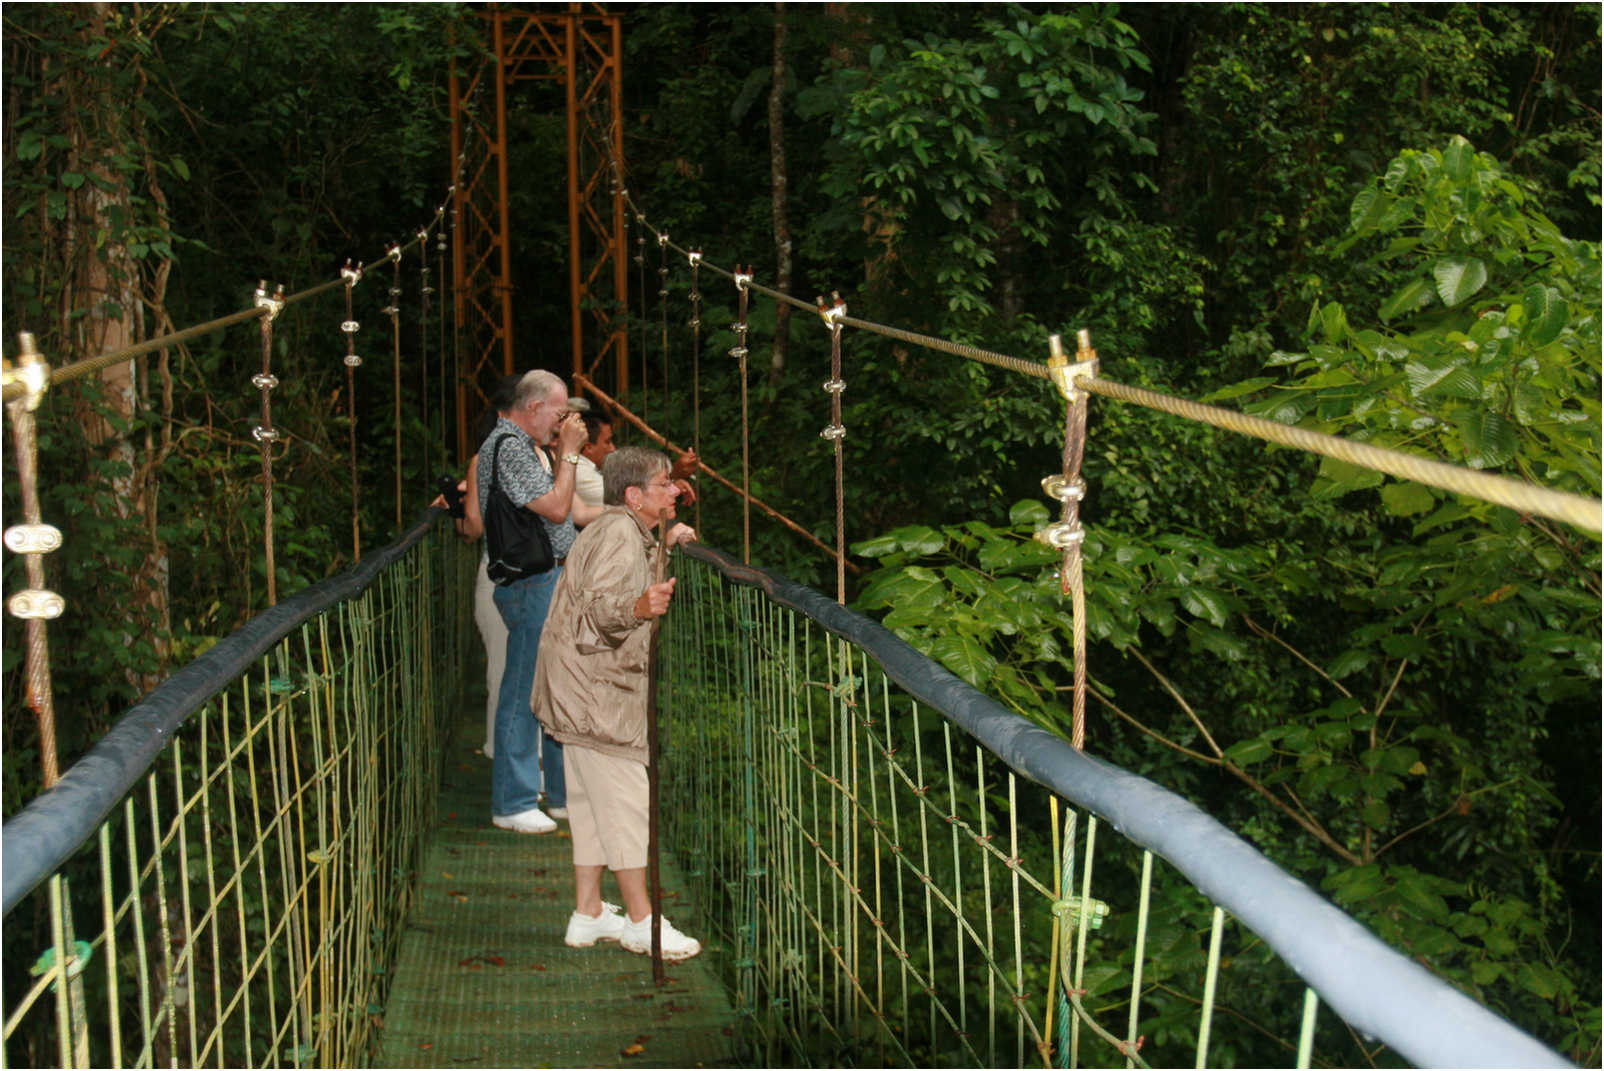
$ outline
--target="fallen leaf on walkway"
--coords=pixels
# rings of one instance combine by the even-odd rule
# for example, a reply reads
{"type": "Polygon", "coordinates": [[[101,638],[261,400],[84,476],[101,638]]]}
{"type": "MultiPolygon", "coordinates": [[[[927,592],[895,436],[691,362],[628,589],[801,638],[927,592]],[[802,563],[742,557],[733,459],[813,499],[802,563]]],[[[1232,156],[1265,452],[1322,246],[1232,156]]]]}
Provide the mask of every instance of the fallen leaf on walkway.
{"type": "Polygon", "coordinates": [[[428,1050],[433,1048],[433,1043],[427,1042],[420,1044],[419,1048],[422,1050],[428,1050]]]}
{"type": "Polygon", "coordinates": [[[536,971],[544,971],[547,969],[545,965],[539,964],[531,964],[530,969],[536,971]]]}
{"type": "Polygon", "coordinates": [[[442,877],[447,879],[451,879],[455,876],[450,872],[442,871],[442,877]]]}
{"type": "Polygon", "coordinates": [[[637,993],[632,995],[632,999],[641,1000],[649,1000],[654,999],[655,995],[654,993],[646,992],[644,993],[637,993]]]}
{"type": "Polygon", "coordinates": [[[504,957],[498,956],[490,956],[485,958],[485,961],[490,964],[496,966],[504,966],[505,962],[504,957]]]}
{"type": "Polygon", "coordinates": [[[644,1046],[638,1043],[634,1043],[624,1048],[620,1053],[625,1056],[638,1056],[644,1052],[644,1046]]]}

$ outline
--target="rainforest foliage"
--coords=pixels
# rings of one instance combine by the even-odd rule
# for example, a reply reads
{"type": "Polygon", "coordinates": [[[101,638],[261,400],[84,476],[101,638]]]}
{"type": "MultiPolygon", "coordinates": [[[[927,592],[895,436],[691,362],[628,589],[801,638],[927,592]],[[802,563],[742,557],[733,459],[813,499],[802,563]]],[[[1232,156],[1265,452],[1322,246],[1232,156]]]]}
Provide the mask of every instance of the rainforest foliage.
{"type": "MultiPolygon", "coordinates": [[[[1594,497],[1600,493],[1600,17],[1596,5],[662,5],[624,6],[624,130],[629,187],[655,225],[720,265],[789,273],[799,297],[840,291],[854,316],[1036,359],[1050,334],[1091,328],[1107,376],[1594,497]]],[[[1425,964],[1585,1064],[1599,1054],[1599,540],[1561,525],[1096,399],[1086,452],[1091,750],[1189,795],[1425,964]]],[[[448,70],[476,58],[475,10],[449,5],[5,5],[4,353],[26,329],[57,365],[248,307],[259,280],[305,288],[416,233],[450,186],[448,70]]],[[[48,566],[70,609],[51,629],[64,765],[151,685],[266,604],[255,326],[212,333],[50,393],[39,412],[42,508],[67,538],[48,566]]],[[[1064,403],[1043,382],[852,331],[845,340],[846,528],[862,566],[856,604],[1026,716],[1063,731],[1071,642],[1050,552],[1029,537],[1048,518],[1039,480],[1059,467],[1064,403]]],[[[389,377],[388,274],[355,290],[366,369],[348,390],[338,293],[278,321],[274,353],[276,582],[281,595],[350,566],[349,438],[355,419],[364,542],[377,546],[395,526],[394,454],[400,436],[407,519],[429,499],[438,473],[458,470],[444,335],[416,331],[422,264],[404,258],[403,377],[389,377]]],[[[751,417],[753,452],[752,493],[832,539],[827,333],[760,300],[751,310],[751,417]]],[[[527,363],[566,373],[565,129],[558,90],[520,86],[510,128],[517,341],[527,363]]],[[[692,359],[699,361],[703,458],[725,473],[740,471],[734,292],[704,280],[702,349],[692,358],[684,265],[670,266],[670,346],[656,343],[655,252],[633,269],[640,405],[677,441],[692,439],[692,359]]],[[[5,813],[38,790],[38,741],[23,696],[21,632],[5,624],[5,813]]],[[[753,559],[818,585],[834,572],[805,542],[755,520],[753,559]]],[[[709,484],[701,524],[710,542],[739,545],[739,509],[709,484]]],[[[8,451],[5,510],[17,515],[16,465],[8,451]]],[[[20,562],[7,556],[6,591],[23,587],[20,562]]]]}

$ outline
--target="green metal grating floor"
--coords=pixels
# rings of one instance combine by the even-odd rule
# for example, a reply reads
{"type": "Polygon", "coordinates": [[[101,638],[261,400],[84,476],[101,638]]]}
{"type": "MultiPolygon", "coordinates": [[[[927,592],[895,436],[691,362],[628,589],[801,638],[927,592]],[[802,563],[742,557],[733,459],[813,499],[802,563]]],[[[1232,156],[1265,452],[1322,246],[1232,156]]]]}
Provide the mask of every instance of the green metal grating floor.
{"type": "MultiPolygon", "coordinates": [[[[490,763],[476,748],[483,734],[482,708],[471,703],[443,768],[439,821],[426,846],[416,905],[408,919],[386,1008],[375,1067],[499,1067],[742,1066],[735,1049],[735,1016],[707,958],[718,949],[666,969],[668,981],[660,990],[652,984],[651,960],[604,941],[589,949],[568,948],[562,940],[572,905],[572,861],[566,821],[555,835],[529,836],[498,830],[489,824],[490,763]]],[[[684,931],[701,937],[680,873],[665,853],[663,863],[664,913],[684,931]]],[[[616,885],[604,878],[604,897],[617,902],[616,885]]]]}

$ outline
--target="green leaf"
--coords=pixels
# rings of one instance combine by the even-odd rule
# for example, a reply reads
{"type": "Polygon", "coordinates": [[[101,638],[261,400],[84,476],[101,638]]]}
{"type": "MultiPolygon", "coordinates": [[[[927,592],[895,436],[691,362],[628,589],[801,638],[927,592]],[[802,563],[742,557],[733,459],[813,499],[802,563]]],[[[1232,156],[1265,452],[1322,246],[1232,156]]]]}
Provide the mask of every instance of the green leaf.
{"type": "Polygon", "coordinates": [[[1505,464],[1514,457],[1518,447],[1516,427],[1499,413],[1489,410],[1472,413],[1458,424],[1467,450],[1469,463],[1476,468],[1491,468],[1505,464]]]}
{"type": "Polygon", "coordinates": [[[1246,766],[1264,761],[1273,755],[1273,750],[1269,741],[1258,738],[1238,742],[1225,750],[1224,757],[1239,766],[1246,766]]]}
{"type": "Polygon", "coordinates": [[[1443,257],[1432,266],[1437,292],[1444,305],[1450,308],[1457,307],[1482,289],[1487,283],[1488,273],[1485,263],[1478,258],[1456,257],[1443,257]]]}
{"type": "Polygon", "coordinates": [[[862,557],[875,558],[884,556],[896,552],[899,548],[899,542],[894,536],[887,534],[868,539],[851,545],[852,554],[862,557]]]}
{"type": "Polygon", "coordinates": [[[1180,594],[1181,605],[1195,616],[1205,618],[1217,627],[1223,628],[1226,623],[1228,611],[1228,600],[1220,593],[1204,589],[1186,588],[1180,594]]]}
{"type": "Polygon", "coordinates": [[[1455,136],[1453,140],[1443,154],[1443,165],[1445,174],[1455,183],[1463,186],[1471,177],[1473,172],[1475,152],[1472,146],[1461,136],[1455,136]]]}
{"type": "Polygon", "coordinates": [[[1334,679],[1341,679],[1350,675],[1365,667],[1371,659],[1368,651],[1353,649],[1344,652],[1336,657],[1326,668],[1327,674],[1334,679]]]}
{"type": "Polygon", "coordinates": [[[1526,322],[1522,330],[1522,340],[1535,348],[1545,346],[1558,338],[1569,318],[1569,308],[1556,289],[1535,284],[1526,290],[1522,302],[1526,315],[1526,322]]]}
{"type": "Polygon", "coordinates": [[[1389,321],[1401,315],[1407,315],[1429,304],[1434,292],[1430,282],[1422,278],[1416,278],[1398,290],[1379,307],[1378,314],[1385,321],[1389,321]]]}
{"type": "Polygon", "coordinates": [[[939,637],[931,645],[927,653],[976,689],[985,689],[998,663],[975,638],[967,635],[947,634],[939,637]]]}
{"type": "Polygon", "coordinates": [[[1413,516],[1428,511],[1436,505],[1436,499],[1429,489],[1422,485],[1414,483],[1390,483],[1383,486],[1380,493],[1384,507],[1393,515],[1402,517],[1413,516]]]}
{"type": "Polygon", "coordinates": [[[1022,527],[1027,526],[1035,528],[1048,524],[1050,517],[1049,511],[1042,502],[1033,499],[1019,500],[1011,506],[1009,513],[1010,524],[1022,527]]]}
{"type": "Polygon", "coordinates": [[[1361,811],[1361,818],[1365,825],[1372,829],[1379,830],[1387,828],[1391,820],[1391,812],[1387,805],[1379,799],[1371,799],[1365,803],[1361,811]]]}
{"type": "Polygon", "coordinates": [[[945,540],[941,534],[926,526],[914,525],[893,530],[890,535],[895,538],[903,549],[921,555],[930,555],[938,553],[945,545],[945,540]]]}

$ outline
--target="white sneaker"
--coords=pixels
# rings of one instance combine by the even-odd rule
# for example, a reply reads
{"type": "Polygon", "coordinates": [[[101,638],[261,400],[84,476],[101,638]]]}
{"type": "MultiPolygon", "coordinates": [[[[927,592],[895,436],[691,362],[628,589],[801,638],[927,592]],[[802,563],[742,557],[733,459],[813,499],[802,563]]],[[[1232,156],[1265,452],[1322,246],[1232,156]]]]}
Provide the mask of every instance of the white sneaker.
{"type": "Polygon", "coordinates": [[[593,917],[581,914],[576,910],[570,917],[564,942],[569,946],[578,948],[591,947],[599,940],[618,941],[629,923],[617,905],[603,902],[601,914],[593,917]]]}
{"type": "Polygon", "coordinates": [[[553,832],[557,829],[556,823],[537,807],[512,815],[493,815],[493,826],[521,833],[542,834],[553,832]]]}
{"type": "MultiPolygon", "coordinates": [[[[681,933],[664,917],[661,926],[661,941],[663,960],[675,962],[695,957],[701,950],[700,942],[681,933]]],[[[650,955],[652,950],[652,916],[648,916],[638,922],[627,920],[619,940],[622,947],[631,952],[650,955]]]]}
{"type": "Polygon", "coordinates": [[[569,817],[569,813],[566,807],[552,807],[548,806],[544,812],[551,818],[559,820],[567,820],[569,817]]]}

